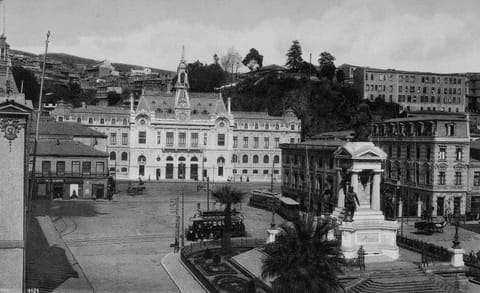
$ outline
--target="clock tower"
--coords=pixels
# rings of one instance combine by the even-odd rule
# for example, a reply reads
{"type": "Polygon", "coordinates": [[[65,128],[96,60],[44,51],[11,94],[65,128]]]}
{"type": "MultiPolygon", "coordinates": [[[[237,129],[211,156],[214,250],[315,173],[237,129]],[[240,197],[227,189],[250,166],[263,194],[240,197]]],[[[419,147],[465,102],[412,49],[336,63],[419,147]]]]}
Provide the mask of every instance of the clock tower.
{"type": "Polygon", "coordinates": [[[190,97],[189,99],[188,89],[189,85],[188,80],[187,65],[184,56],[184,48],[182,45],[182,55],[180,63],[177,69],[177,80],[175,86],[175,112],[177,120],[186,120],[190,119],[191,112],[190,97]]]}

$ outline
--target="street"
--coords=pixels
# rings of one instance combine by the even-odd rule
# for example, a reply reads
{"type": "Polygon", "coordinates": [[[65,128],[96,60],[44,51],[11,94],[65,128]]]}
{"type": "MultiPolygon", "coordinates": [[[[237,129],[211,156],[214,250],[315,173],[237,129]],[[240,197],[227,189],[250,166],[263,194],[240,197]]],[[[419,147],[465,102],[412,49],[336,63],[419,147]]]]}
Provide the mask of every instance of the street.
{"type": "MultiPolygon", "coordinates": [[[[169,246],[174,240],[175,217],[169,213],[170,199],[182,193],[182,188],[185,195],[185,228],[189,226],[188,219],[196,212],[197,202],[201,204],[202,209],[206,208],[206,191],[197,192],[195,183],[146,183],[147,191],[142,195],[130,196],[125,193],[126,185],[119,185],[120,192],[114,196],[113,201],[54,201],[51,212],[55,226],[62,236],[97,292],[179,292],[160,263],[161,258],[174,249],[169,246]]],[[[249,237],[266,238],[266,230],[270,226],[271,216],[270,212],[247,206],[248,195],[241,204],[236,207],[245,217],[246,229],[249,237]]],[[[244,183],[236,185],[242,190],[246,191],[256,188],[268,188],[270,184],[244,183]]],[[[210,199],[212,210],[214,200],[210,199]]],[[[281,221],[278,215],[277,224],[281,221]]],[[[276,184],[275,189],[280,189],[276,184]]]]}

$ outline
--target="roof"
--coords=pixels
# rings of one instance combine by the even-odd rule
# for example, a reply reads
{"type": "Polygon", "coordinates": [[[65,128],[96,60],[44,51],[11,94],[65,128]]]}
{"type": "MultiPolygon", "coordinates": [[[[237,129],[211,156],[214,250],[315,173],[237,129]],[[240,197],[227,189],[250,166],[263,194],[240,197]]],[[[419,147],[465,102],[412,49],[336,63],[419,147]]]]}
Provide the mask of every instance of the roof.
{"type": "Polygon", "coordinates": [[[314,140],[319,140],[323,139],[323,140],[331,138],[335,138],[345,140],[350,137],[352,137],[355,135],[355,131],[353,130],[343,130],[339,131],[325,132],[314,135],[311,138],[314,140]]]}
{"type": "Polygon", "coordinates": [[[288,205],[298,205],[300,204],[296,201],[288,197],[282,196],[278,198],[280,199],[279,200],[284,203],[288,205]]]}
{"type": "Polygon", "coordinates": [[[284,116],[271,116],[266,112],[243,112],[237,111],[239,112],[232,112],[232,116],[233,115],[235,119],[260,119],[279,120],[284,120],[284,116]]]}
{"type": "Polygon", "coordinates": [[[376,123],[380,123],[401,122],[406,122],[427,121],[466,121],[466,119],[465,115],[459,114],[455,113],[457,114],[423,114],[419,116],[415,116],[399,118],[388,119],[382,122],[374,122],[376,123]]]}
{"type": "Polygon", "coordinates": [[[282,149],[305,149],[310,147],[315,150],[316,149],[330,149],[334,150],[341,146],[343,146],[346,142],[346,141],[338,139],[319,139],[317,140],[308,140],[303,142],[297,143],[284,143],[280,145],[281,150],[282,149]]]}
{"type": "MultiPolygon", "coordinates": [[[[39,125],[39,135],[65,135],[79,137],[99,137],[106,138],[107,135],[94,130],[79,123],[73,122],[55,122],[41,121],[39,125]]],[[[32,122],[32,126],[34,125],[32,122]]]]}
{"type": "Polygon", "coordinates": [[[67,157],[108,157],[109,155],[105,152],[100,151],[94,148],[79,142],[70,140],[40,140],[37,145],[37,156],[44,156],[67,157]]]}
{"type": "Polygon", "coordinates": [[[86,107],[82,107],[74,108],[70,111],[73,113],[95,113],[114,114],[123,114],[128,115],[130,110],[128,107],[112,106],[97,106],[87,105],[86,107]]]}
{"type": "Polygon", "coordinates": [[[266,253],[262,250],[258,248],[255,248],[244,252],[232,257],[231,260],[240,266],[254,276],[263,282],[270,287],[272,286],[272,282],[274,278],[263,279],[261,275],[262,271],[263,259],[267,257],[266,253]]]}

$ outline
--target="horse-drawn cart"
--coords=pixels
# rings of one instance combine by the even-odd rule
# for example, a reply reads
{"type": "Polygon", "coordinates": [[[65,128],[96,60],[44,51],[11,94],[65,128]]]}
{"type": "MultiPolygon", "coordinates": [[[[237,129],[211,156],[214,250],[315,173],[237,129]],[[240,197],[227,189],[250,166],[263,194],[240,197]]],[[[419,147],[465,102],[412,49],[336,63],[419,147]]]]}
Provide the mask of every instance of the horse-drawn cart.
{"type": "Polygon", "coordinates": [[[132,185],[129,181],[129,184],[127,188],[127,191],[128,195],[138,195],[143,193],[146,189],[146,188],[143,181],[139,178],[140,179],[138,184],[134,185],[132,185]]]}
{"type": "Polygon", "coordinates": [[[443,228],[447,225],[447,221],[439,222],[419,221],[414,223],[414,226],[417,230],[417,232],[422,233],[429,235],[433,234],[435,232],[443,233],[443,228]]]}

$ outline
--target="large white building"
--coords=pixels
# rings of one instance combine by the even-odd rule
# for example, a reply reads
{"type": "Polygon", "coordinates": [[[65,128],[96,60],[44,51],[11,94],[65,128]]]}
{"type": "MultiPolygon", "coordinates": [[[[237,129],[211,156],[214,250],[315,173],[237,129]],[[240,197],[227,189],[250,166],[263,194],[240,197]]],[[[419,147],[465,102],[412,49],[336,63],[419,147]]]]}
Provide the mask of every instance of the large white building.
{"type": "Polygon", "coordinates": [[[178,77],[173,94],[144,91],[135,108],[131,97],[130,108],[99,106],[84,106],[80,108],[72,108],[67,105],[60,103],[53,113],[56,120],[70,120],[86,124],[108,136],[109,168],[120,179],[136,179],[140,177],[146,180],[181,179],[192,180],[200,180],[208,176],[212,180],[220,181],[233,180],[249,180],[254,181],[271,180],[272,173],[275,179],[280,179],[281,151],[278,144],[296,142],[300,140],[301,123],[291,110],[287,110],[284,116],[270,116],[264,112],[231,112],[229,98],[226,106],[220,93],[189,93],[187,64],[183,57],[176,72],[178,77]]]}

